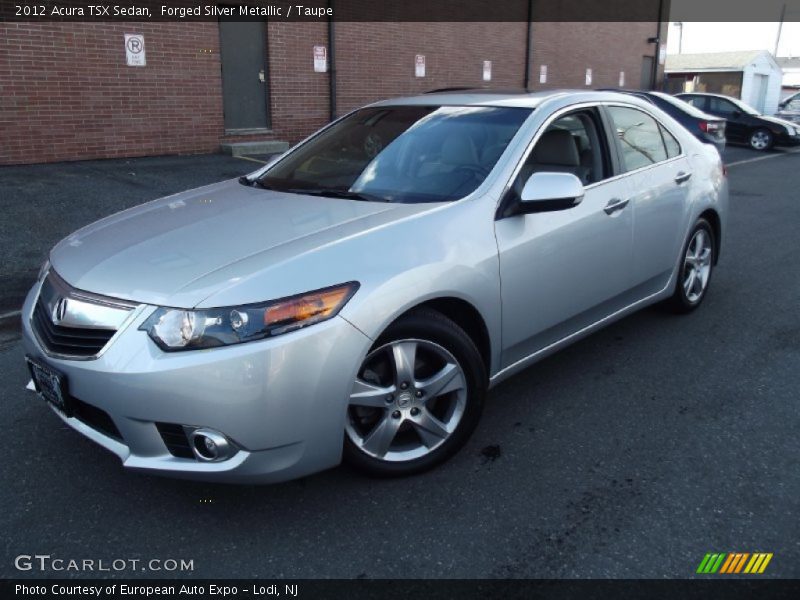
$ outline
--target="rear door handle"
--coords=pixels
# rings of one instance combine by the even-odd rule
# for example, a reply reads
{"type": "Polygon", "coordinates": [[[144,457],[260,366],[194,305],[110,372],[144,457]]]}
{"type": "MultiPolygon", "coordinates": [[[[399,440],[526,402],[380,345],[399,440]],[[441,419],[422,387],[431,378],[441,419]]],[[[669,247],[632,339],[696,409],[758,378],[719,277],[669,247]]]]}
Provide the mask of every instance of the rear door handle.
{"type": "Polygon", "coordinates": [[[687,181],[691,178],[692,174],[691,172],[684,172],[680,171],[675,177],[675,182],[679,185],[687,181]]]}
{"type": "Polygon", "coordinates": [[[603,210],[607,215],[611,215],[616,212],[623,209],[628,204],[629,200],[628,199],[612,198],[608,203],[603,210]]]}

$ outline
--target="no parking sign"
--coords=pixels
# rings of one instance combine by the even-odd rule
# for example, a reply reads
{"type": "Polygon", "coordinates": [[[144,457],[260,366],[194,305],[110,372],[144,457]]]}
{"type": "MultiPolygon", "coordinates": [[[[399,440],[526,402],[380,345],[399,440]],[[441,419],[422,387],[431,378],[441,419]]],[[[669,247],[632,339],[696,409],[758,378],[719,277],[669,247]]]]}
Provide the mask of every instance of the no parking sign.
{"type": "Polygon", "coordinates": [[[127,66],[146,66],[145,48],[143,35],[139,34],[124,34],[125,41],[126,59],[127,66]]]}

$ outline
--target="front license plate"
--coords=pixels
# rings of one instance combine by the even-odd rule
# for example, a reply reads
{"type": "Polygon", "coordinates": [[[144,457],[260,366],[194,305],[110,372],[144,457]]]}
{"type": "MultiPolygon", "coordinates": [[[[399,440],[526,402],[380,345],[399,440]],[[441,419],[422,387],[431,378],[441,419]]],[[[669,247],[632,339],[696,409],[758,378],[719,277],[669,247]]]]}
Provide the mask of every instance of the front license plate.
{"type": "Polygon", "coordinates": [[[45,400],[67,416],[71,415],[66,388],[66,377],[45,364],[28,357],[26,357],[33,381],[37,391],[45,400]]]}

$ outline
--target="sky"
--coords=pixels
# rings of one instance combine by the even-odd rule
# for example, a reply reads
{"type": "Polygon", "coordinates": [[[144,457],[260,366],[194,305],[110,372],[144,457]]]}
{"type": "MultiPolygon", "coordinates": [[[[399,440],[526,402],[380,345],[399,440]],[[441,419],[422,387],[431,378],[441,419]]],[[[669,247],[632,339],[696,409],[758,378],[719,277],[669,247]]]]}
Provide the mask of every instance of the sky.
{"type": "MultiPolygon", "coordinates": [[[[680,53],[694,53],[765,49],[774,52],[778,28],[778,14],[774,22],[684,22],[680,53]]],[[[800,56],[800,21],[783,23],[777,56],[800,56]]],[[[680,28],[670,21],[667,45],[667,54],[678,54],[680,28]]]]}

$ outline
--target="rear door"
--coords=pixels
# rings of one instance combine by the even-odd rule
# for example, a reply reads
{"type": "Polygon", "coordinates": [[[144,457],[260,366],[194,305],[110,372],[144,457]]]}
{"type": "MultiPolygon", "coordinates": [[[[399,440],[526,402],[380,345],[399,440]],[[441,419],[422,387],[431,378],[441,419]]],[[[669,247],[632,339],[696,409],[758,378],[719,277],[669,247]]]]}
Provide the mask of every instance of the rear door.
{"type": "Polygon", "coordinates": [[[495,229],[499,252],[503,316],[502,333],[504,366],[508,366],[556,342],[614,312],[631,301],[627,295],[631,284],[632,210],[627,204],[628,187],[624,180],[613,177],[611,156],[605,131],[597,107],[588,107],[553,117],[543,128],[539,141],[556,129],[561,143],[566,138],[570,144],[557,148],[538,142],[523,160],[508,194],[518,194],[532,171],[571,172],[584,181],[585,195],[580,204],[567,210],[514,216],[497,219],[495,229]]]}
{"type": "Polygon", "coordinates": [[[686,226],[690,179],[693,175],[690,164],[677,139],[651,114],[637,107],[611,104],[604,109],[614,133],[621,171],[626,173],[625,180],[633,212],[632,285],[635,296],[644,297],[662,290],[667,284],[678,259],[686,226]]]}

